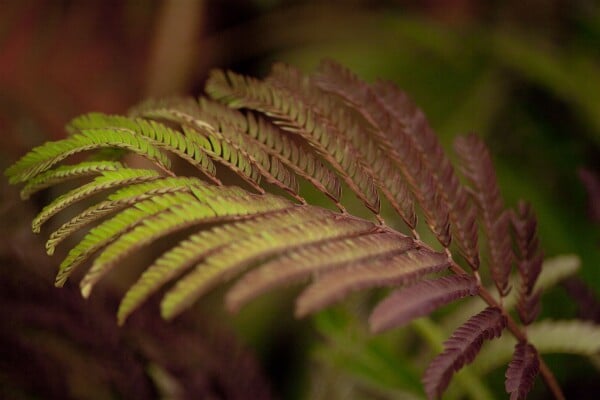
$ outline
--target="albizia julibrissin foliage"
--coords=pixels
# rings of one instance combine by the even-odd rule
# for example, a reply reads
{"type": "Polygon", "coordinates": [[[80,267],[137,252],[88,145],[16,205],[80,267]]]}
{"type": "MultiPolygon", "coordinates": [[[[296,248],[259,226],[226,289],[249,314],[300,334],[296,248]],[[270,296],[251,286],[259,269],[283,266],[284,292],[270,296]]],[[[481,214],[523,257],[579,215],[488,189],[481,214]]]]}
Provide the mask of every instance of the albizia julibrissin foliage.
{"type": "Polygon", "coordinates": [[[523,204],[515,212],[504,207],[489,153],[481,139],[474,135],[456,138],[459,168],[452,165],[421,110],[392,82],[366,83],[344,67],[327,60],[310,76],[282,63],[274,66],[270,75],[262,80],[219,70],[212,72],[205,89],[208,97],[149,101],[137,106],[126,117],[94,113],[75,118],[68,126],[66,139],[41,145],[28,153],[6,171],[11,183],[24,183],[23,198],[50,186],[73,179],[92,178],[50,202],[33,221],[34,232],[61,211],[88,198],[102,198],[62,224],[50,236],[46,246],[49,254],[70,236],[83,229],[90,229],[61,262],[55,284],[61,287],[75,270],[94,260],[79,284],[86,298],[98,282],[129,255],[174,232],[196,230],[149,265],[123,297],[117,314],[120,324],[147,299],[167,285],[161,304],[161,315],[170,320],[216,286],[239,277],[225,297],[227,309],[235,310],[266,291],[295,282],[310,282],[297,299],[296,314],[302,316],[320,310],[352,292],[381,287],[394,287],[393,292],[374,308],[369,321],[374,332],[393,328],[466,296],[480,295],[490,306],[458,328],[427,370],[423,382],[429,398],[440,396],[454,373],[475,358],[484,341],[501,335],[507,327],[520,342],[507,374],[507,389],[515,399],[525,397],[539,368],[555,394],[561,396],[548,369],[513,318],[502,307],[502,299],[510,290],[508,278],[515,263],[520,277],[518,312],[524,324],[531,323],[537,312],[539,295],[532,291],[541,265],[533,213],[523,204]],[[304,181],[329,198],[335,211],[308,205],[299,188],[304,181]],[[373,215],[372,220],[350,215],[341,201],[342,190],[349,190],[373,215]],[[499,294],[495,297],[481,284],[479,243],[485,243],[484,260],[499,294]],[[382,201],[404,222],[408,234],[392,229],[380,214],[382,201]],[[181,176],[173,167],[176,158],[198,170],[196,176],[181,176]],[[417,231],[426,226],[439,243],[431,245],[421,241],[417,231]],[[128,158],[114,155],[144,157],[152,167],[133,167],[128,158]],[[86,161],[69,165],[61,162],[78,153],[92,154],[86,161]],[[233,175],[239,177],[240,187],[221,183],[233,175]]]}

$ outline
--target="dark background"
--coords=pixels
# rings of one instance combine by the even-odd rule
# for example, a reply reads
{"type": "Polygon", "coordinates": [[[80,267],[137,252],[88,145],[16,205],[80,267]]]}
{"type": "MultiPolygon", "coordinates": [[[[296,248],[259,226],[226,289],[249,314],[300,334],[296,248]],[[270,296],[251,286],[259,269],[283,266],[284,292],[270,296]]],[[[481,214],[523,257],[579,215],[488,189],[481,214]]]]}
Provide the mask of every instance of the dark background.
{"type": "MultiPolygon", "coordinates": [[[[538,215],[541,241],[546,255],[576,254],[582,262],[578,274],[544,296],[542,317],[559,319],[579,317],[599,321],[600,261],[598,224],[600,220],[600,3],[586,0],[482,1],[467,0],[387,1],[170,0],[0,1],[0,168],[4,169],[33,146],[64,136],[63,126],[74,116],[90,111],[122,113],[144,98],[180,94],[199,95],[210,68],[228,68],[250,75],[265,75],[273,61],[284,61],[308,71],[324,57],[336,59],[368,81],[380,77],[396,81],[424,110],[444,145],[450,150],[453,136],[473,131],[483,136],[491,148],[506,203],[512,207],[520,197],[531,201],[538,215]]],[[[365,383],[351,374],[340,374],[334,362],[323,361],[318,350],[323,341],[307,321],[293,321],[290,296],[269,297],[234,318],[223,313],[217,295],[171,326],[159,320],[155,308],[147,307],[122,331],[115,327],[113,315],[121,288],[114,284],[85,304],[72,286],[60,291],[51,285],[58,258],[44,256],[42,239],[29,232],[30,219],[48,197],[40,196],[25,204],[18,199],[18,192],[1,180],[0,269],[0,398],[157,398],[168,395],[193,398],[360,398],[396,398],[400,395],[374,380],[369,389],[352,389],[365,383]]],[[[548,358],[569,398],[583,398],[599,392],[597,361],[572,356],[548,358]]],[[[488,379],[495,396],[503,398],[501,370],[488,379]]],[[[400,336],[394,346],[399,353],[410,347],[411,337],[400,336]]],[[[418,354],[409,360],[421,366],[418,354]]],[[[533,396],[545,397],[542,387],[533,396]]]]}

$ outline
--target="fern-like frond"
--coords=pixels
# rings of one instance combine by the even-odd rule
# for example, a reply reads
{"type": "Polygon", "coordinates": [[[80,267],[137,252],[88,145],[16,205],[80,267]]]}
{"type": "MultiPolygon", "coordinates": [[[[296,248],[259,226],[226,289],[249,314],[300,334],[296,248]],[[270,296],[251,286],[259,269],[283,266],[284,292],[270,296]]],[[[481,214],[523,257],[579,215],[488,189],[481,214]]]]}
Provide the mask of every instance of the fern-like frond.
{"type": "Polygon", "coordinates": [[[170,159],[146,138],[134,134],[128,131],[119,131],[108,129],[95,129],[82,131],[65,139],[53,142],[48,142],[33,149],[5,171],[11,183],[21,183],[31,179],[72,155],[86,151],[107,148],[113,148],[124,149],[149,159],[165,172],[170,173],[170,159]]]}
{"type": "Polygon", "coordinates": [[[396,233],[382,232],[369,235],[354,237],[306,246],[294,251],[289,252],[284,256],[267,263],[247,273],[228,293],[226,297],[226,304],[230,310],[235,311],[252,299],[280,285],[300,281],[311,275],[318,275],[326,271],[342,267],[351,262],[359,262],[406,252],[415,246],[414,240],[396,233]]]}
{"type": "Polygon", "coordinates": [[[373,127],[363,123],[359,120],[335,97],[318,89],[313,80],[302,75],[297,69],[281,64],[275,64],[267,81],[292,93],[312,109],[314,113],[329,123],[330,129],[328,133],[339,139],[348,154],[355,156],[358,163],[362,164],[366,171],[371,175],[376,186],[388,200],[394,209],[412,230],[416,227],[416,219],[412,198],[409,191],[389,155],[390,149],[382,150],[380,144],[373,139],[378,136],[372,135],[373,127]]]}
{"type": "Polygon", "coordinates": [[[375,287],[390,286],[399,286],[409,284],[428,274],[442,271],[448,268],[449,263],[446,255],[421,248],[409,250],[405,252],[389,254],[372,259],[365,259],[349,263],[344,267],[325,272],[316,277],[314,282],[305,289],[298,297],[296,301],[296,316],[304,316],[323,308],[343,298],[351,292],[375,287]]]}
{"type": "MultiPolygon", "coordinates": [[[[461,184],[449,159],[422,111],[395,84],[388,82],[378,81],[372,87],[379,101],[400,124],[412,139],[405,142],[409,144],[413,144],[415,152],[419,154],[427,171],[426,173],[433,176],[434,190],[446,205],[451,225],[452,236],[460,251],[472,268],[477,269],[480,263],[477,238],[476,211],[470,197],[461,184]]],[[[442,206],[436,210],[429,211],[430,218],[437,218],[442,228],[446,210],[442,206]]],[[[435,207],[438,200],[434,199],[430,206],[435,207]]],[[[389,132],[397,132],[393,130],[389,132]]]]}
{"type": "Polygon", "coordinates": [[[321,62],[316,73],[313,77],[316,85],[323,90],[338,95],[347,105],[351,107],[369,123],[373,130],[371,132],[379,147],[386,152],[394,152],[394,147],[387,131],[391,124],[390,115],[386,110],[379,106],[378,101],[372,87],[347,68],[331,60],[327,60],[321,62]]]}
{"type": "MultiPolygon", "coordinates": [[[[400,162],[404,159],[410,159],[411,163],[406,163],[404,170],[405,177],[411,183],[411,187],[424,213],[427,224],[442,244],[447,248],[450,242],[450,205],[458,199],[453,198],[454,193],[446,189],[453,189],[453,170],[443,155],[436,154],[436,143],[431,145],[430,140],[433,134],[427,123],[422,112],[394,85],[387,82],[379,81],[371,86],[377,105],[388,113],[389,128],[385,131],[397,152],[396,157],[400,162]],[[426,146],[434,147],[430,153],[425,150],[426,146]]],[[[471,243],[469,247],[471,252],[476,251],[471,243]]]]}
{"type": "Polygon", "coordinates": [[[133,109],[130,113],[134,115],[140,115],[147,118],[162,119],[179,124],[186,138],[199,145],[208,156],[226,166],[242,178],[259,193],[265,193],[259,185],[260,181],[260,174],[255,161],[251,158],[246,150],[222,135],[216,128],[205,120],[199,113],[198,106],[190,99],[180,99],[170,101],[148,102],[139,107],[133,109]]]}
{"type": "Polygon", "coordinates": [[[327,195],[339,205],[341,193],[341,185],[337,175],[333,172],[317,157],[313,154],[311,149],[302,142],[298,141],[294,141],[286,135],[281,129],[265,119],[259,116],[255,116],[251,113],[247,113],[245,116],[247,123],[246,129],[248,134],[255,138],[265,149],[272,157],[276,157],[280,162],[308,181],[320,191],[327,195]]]}
{"type": "Polygon", "coordinates": [[[529,392],[532,388],[539,370],[539,363],[538,354],[534,346],[528,343],[520,342],[515,347],[513,358],[508,367],[506,374],[505,389],[510,395],[510,400],[524,400],[529,392]]]}
{"type": "MultiPolygon", "coordinates": [[[[246,144],[246,147],[250,148],[255,155],[254,157],[262,174],[269,182],[278,186],[285,190],[293,196],[304,202],[304,199],[298,196],[298,183],[296,182],[295,175],[290,172],[284,164],[290,164],[281,161],[284,160],[279,154],[274,152],[251,136],[248,131],[249,126],[241,126],[234,124],[227,118],[217,118],[216,123],[223,132],[237,132],[237,136],[244,139],[238,141],[246,144]]],[[[209,103],[205,100],[205,104],[209,103]]]]}
{"type": "Polygon", "coordinates": [[[148,217],[139,224],[113,241],[95,260],[91,268],[81,281],[81,289],[84,297],[88,297],[95,283],[120,261],[133,252],[165,235],[202,223],[223,221],[290,207],[290,203],[271,195],[265,195],[259,199],[250,195],[243,196],[239,192],[228,195],[232,191],[227,188],[215,191],[205,187],[193,185],[190,189],[197,199],[193,202],[180,202],[165,210],[148,217]]]}
{"type": "Polygon", "coordinates": [[[251,137],[261,146],[264,151],[292,170],[299,176],[304,178],[337,203],[339,202],[341,193],[341,186],[338,178],[320,159],[313,154],[313,150],[302,141],[295,141],[279,128],[260,115],[256,115],[250,112],[244,113],[221,104],[201,97],[200,104],[204,114],[213,118],[220,123],[224,121],[234,125],[251,137]]]}
{"type": "Polygon", "coordinates": [[[487,237],[489,252],[489,266],[495,284],[501,296],[506,296],[510,290],[508,279],[510,275],[512,262],[514,257],[512,250],[512,242],[510,234],[510,215],[505,209],[499,189],[495,172],[489,152],[483,141],[477,135],[472,134],[467,136],[459,137],[455,140],[455,148],[461,160],[461,170],[472,186],[472,194],[480,210],[481,222],[487,237]]]}
{"type": "Polygon", "coordinates": [[[372,125],[373,137],[384,154],[394,166],[393,170],[398,176],[400,172],[408,184],[413,195],[418,201],[424,212],[428,224],[441,243],[447,247],[450,241],[449,224],[449,211],[453,223],[459,247],[471,265],[476,269],[479,263],[476,238],[475,215],[471,210],[451,164],[421,112],[394,85],[378,82],[372,86],[362,81],[352,72],[338,64],[329,61],[322,63],[316,76],[317,85],[325,90],[337,94],[354,110],[372,125]]]}
{"type": "Polygon", "coordinates": [[[308,214],[304,208],[293,207],[259,215],[254,218],[212,228],[192,235],[162,255],[149,267],[144,272],[126,293],[119,307],[118,318],[120,324],[152,294],[169,281],[187,271],[207,256],[226,245],[241,240],[250,235],[264,234],[277,235],[282,229],[297,225],[303,222],[319,220],[324,217],[323,211],[316,209],[308,214]]]}
{"type": "Polygon", "coordinates": [[[305,140],[336,170],[351,189],[363,202],[370,209],[378,215],[380,205],[378,195],[374,185],[373,178],[361,164],[353,161],[353,156],[347,152],[346,141],[339,135],[335,135],[330,132],[330,125],[327,120],[317,114],[298,97],[298,93],[293,93],[257,79],[245,77],[231,72],[213,71],[207,83],[206,90],[209,95],[215,99],[222,101],[234,108],[247,108],[261,112],[273,118],[283,129],[299,135],[305,140]]]}
{"type": "Polygon", "coordinates": [[[124,167],[122,164],[116,161],[89,161],[73,165],[64,165],[45,172],[28,181],[24,188],[20,192],[21,199],[26,200],[33,194],[54,185],[74,179],[98,175],[106,171],[115,171],[124,167]]]}
{"type": "Polygon", "coordinates": [[[88,208],[65,223],[51,234],[46,244],[47,253],[52,254],[56,246],[77,230],[81,229],[87,225],[109,215],[152,197],[169,193],[184,192],[191,193],[191,186],[195,181],[186,178],[164,177],[155,177],[157,178],[142,183],[132,184],[118,190],[107,197],[107,199],[88,208]]]}
{"type": "MultiPolygon", "coordinates": [[[[536,282],[533,292],[541,292],[553,287],[565,279],[576,274],[580,267],[580,261],[578,257],[573,255],[562,255],[544,261],[542,270],[536,282]]],[[[463,305],[445,318],[444,319],[443,325],[448,326],[457,326],[469,316],[475,314],[485,306],[485,302],[481,298],[478,297],[465,301],[463,305]]],[[[508,311],[513,310],[518,302],[518,291],[511,291],[503,300],[503,308],[508,311]]],[[[510,284],[517,286],[519,278],[513,274],[510,284]]],[[[486,288],[490,292],[494,291],[495,285],[492,284],[486,288]]]]}
{"type": "Polygon", "coordinates": [[[55,199],[49,204],[43,208],[41,212],[35,217],[32,223],[32,228],[35,233],[39,232],[42,225],[59,212],[76,203],[90,197],[103,191],[126,185],[131,185],[158,179],[162,176],[156,171],[147,169],[121,169],[116,171],[103,172],[102,175],[96,178],[91,182],[74,189],[55,199]]]}
{"type": "Polygon", "coordinates": [[[468,275],[454,275],[431,280],[423,280],[411,286],[395,291],[379,303],[372,312],[369,321],[372,332],[380,332],[395,327],[402,326],[413,319],[426,315],[440,307],[463,297],[477,295],[479,286],[476,279],[468,275]]]}
{"type": "MultiPolygon", "coordinates": [[[[449,162],[437,144],[437,140],[428,125],[421,123],[422,113],[409,103],[399,104],[397,90],[393,85],[377,84],[373,86],[368,85],[347,69],[333,62],[323,62],[316,77],[318,86],[339,96],[358,113],[371,123],[374,138],[384,154],[393,160],[397,174],[401,173],[422,207],[429,226],[443,245],[447,247],[450,242],[448,215],[450,200],[445,192],[441,192],[443,179],[454,178],[449,187],[454,190],[450,195],[458,191],[458,181],[449,162]],[[427,150],[420,145],[419,139],[427,145],[427,150]]],[[[477,263],[472,253],[476,248],[476,242],[472,243],[473,237],[465,232],[462,218],[457,218],[462,247],[468,251],[470,262],[477,263]]]]}
{"type": "Polygon", "coordinates": [[[126,132],[147,139],[156,147],[163,148],[168,151],[175,154],[185,160],[205,174],[213,183],[220,184],[219,180],[215,178],[216,172],[216,168],[212,162],[207,156],[206,152],[207,148],[202,146],[203,143],[193,138],[187,137],[181,133],[155,121],[151,121],[138,118],[134,119],[116,115],[108,115],[100,113],[89,113],[76,118],[70,122],[66,129],[71,132],[92,132],[98,130],[112,130],[118,132],[126,132]]]}
{"type": "MultiPolygon", "coordinates": [[[[215,105],[224,106],[206,99],[201,99],[199,116],[212,123],[218,133],[232,142],[242,151],[246,153],[251,160],[256,164],[261,174],[268,182],[277,186],[286,191],[298,200],[304,203],[304,199],[298,195],[299,188],[295,175],[290,172],[282,163],[280,158],[269,153],[265,147],[247,132],[247,126],[241,124],[242,120],[239,116],[229,118],[223,114],[217,113],[216,115],[210,114],[207,110],[212,110],[217,109],[215,105]]],[[[232,113],[239,113],[236,110],[228,109],[232,113]]]]}
{"type": "Polygon", "coordinates": [[[472,317],[455,331],[452,335],[444,344],[444,351],[440,354],[430,363],[425,372],[422,379],[427,395],[431,399],[440,397],[448,385],[453,375],[465,365],[473,361],[480,350],[484,340],[489,340],[500,336],[507,323],[507,319],[497,307],[489,307],[472,317]]]}
{"type": "MultiPolygon", "coordinates": [[[[278,159],[270,157],[256,141],[245,133],[234,118],[216,118],[202,109],[200,104],[191,99],[177,101],[147,102],[141,107],[134,109],[133,113],[152,118],[159,118],[183,125],[186,132],[191,135],[191,131],[196,131],[196,134],[207,139],[212,143],[214,137],[222,142],[220,147],[227,146],[234,150],[233,157],[224,157],[221,161],[237,172],[249,170],[242,166],[249,165],[254,167],[248,171],[253,172],[251,185],[255,186],[258,181],[255,171],[256,169],[269,182],[281,188],[297,199],[303,201],[298,195],[298,185],[295,178],[281,163],[278,159]]],[[[232,113],[236,111],[228,109],[232,113]]],[[[213,153],[213,157],[219,154],[213,153]]],[[[222,155],[228,154],[223,151],[222,155]]]]}
{"type": "Polygon", "coordinates": [[[221,138],[217,135],[213,134],[214,130],[207,133],[206,136],[200,134],[200,130],[185,125],[181,127],[183,131],[188,137],[196,137],[198,142],[202,142],[207,149],[208,154],[214,159],[225,165],[234,172],[259,193],[265,193],[259,184],[261,176],[260,172],[256,165],[249,156],[234,146],[228,141],[221,138]]]}
{"type": "MultiPolygon", "coordinates": [[[[80,283],[81,293],[86,298],[98,282],[135,252],[179,231],[199,229],[156,258],[126,293],[117,311],[120,325],[146,300],[170,282],[160,306],[163,317],[172,319],[214,286],[241,277],[226,294],[226,306],[233,311],[255,297],[282,285],[310,281],[295,303],[297,317],[320,310],[352,292],[377,287],[393,287],[393,291],[374,308],[369,319],[371,330],[377,332],[403,325],[456,300],[478,294],[490,307],[481,312],[482,304],[464,309],[474,316],[455,331],[425,373],[424,381],[428,397],[440,396],[455,372],[475,358],[484,340],[499,336],[506,325],[520,342],[507,374],[506,387],[512,398],[522,398],[530,389],[539,365],[553,392],[558,393],[548,370],[520,326],[513,320],[509,309],[516,303],[523,324],[532,323],[539,307],[538,285],[545,283],[532,209],[520,204],[516,213],[504,209],[488,149],[474,134],[455,141],[462,175],[470,185],[463,185],[422,112],[403,92],[389,82],[367,83],[336,63],[324,62],[316,74],[306,75],[292,67],[277,63],[265,80],[259,80],[230,72],[212,71],[205,90],[211,98],[150,101],[132,109],[128,117],[91,113],[75,119],[68,126],[69,137],[34,148],[6,171],[11,183],[26,183],[20,194],[24,199],[43,189],[78,177],[92,180],[51,201],[31,223],[34,231],[67,207],[90,197],[101,198],[60,226],[45,243],[48,254],[81,228],[89,229],[61,262],[55,284],[60,287],[84,262],[92,264],[80,283]],[[481,278],[477,221],[486,233],[492,279],[502,298],[498,301],[483,286],[481,278]],[[379,224],[350,215],[341,201],[342,181],[374,215],[379,224]],[[309,205],[299,190],[302,178],[335,202],[336,212],[309,205]],[[405,223],[412,237],[393,229],[380,215],[380,194],[405,223]],[[443,248],[438,252],[418,236],[416,210],[423,214],[426,224],[443,248]],[[204,175],[203,179],[177,176],[171,168],[171,160],[184,159],[204,175]],[[118,159],[131,152],[147,159],[155,165],[150,169],[132,169],[118,159]],[[221,166],[246,183],[247,189],[221,184],[221,166]],[[76,165],[58,165],[69,156],[93,150],[88,160],[76,165]],[[516,260],[520,289],[509,297],[511,264],[516,260]],[[455,246],[474,272],[467,274],[455,260],[455,246]],[[285,197],[265,193],[270,189],[287,192],[285,197]]],[[[529,338],[534,338],[536,324],[530,325],[529,338]]]]}
{"type": "Polygon", "coordinates": [[[170,193],[164,196],[157,196],[135,204],[134,206],[123,211],[112,218],[102,223],[89,231],[83,239],[74,247],[70,250],[65,259],[61,262],[55,283],[58,286],[62,286],[73,271],[87,260],[97,251],[113,241],[125,232],[131,229],[148,217],[179,204],[190,203],[197,201],[193,195],[186,193],[170,193]]]}
{"type": "Polygon", "coordinates": [[[513,228],[518,251],[517,258],[517,269],[520,279],[517,308],[521,321],[526,325],[532,323],[538,315],[540,308],[540,291],[534,291],[535,284],[541,271],[543,260],[543,255],[539,248],[539,242],[536,234],[537,228],[537,221],[530,206],[523,202],[519,202],[516,212],[513,216],[512,221],[513,228]]]}
{"type": "MultiPolygon", "coordinates": [[[[231,279],[242,272],[248,266],[266,257],[276,255],[284,251],[289,251],[295,248],[341,238],[355,236],[372,232],[377,229],[375,225],[367,221],[333,213],[327,213],[321,220],[304,222],[295,225],[287,226],[275,233],[269,232],[260,232],[256,235],[252,235],[223,247],[208,257],[191,272],[178,281],[174,288],[166,294],[161,304],[161,312],[165,318],[171,318],[175,316],[194,301],[203,293],[218,283],[231,279]]],[[[309,207],[306,212],[311,212],[309,207]]]]}

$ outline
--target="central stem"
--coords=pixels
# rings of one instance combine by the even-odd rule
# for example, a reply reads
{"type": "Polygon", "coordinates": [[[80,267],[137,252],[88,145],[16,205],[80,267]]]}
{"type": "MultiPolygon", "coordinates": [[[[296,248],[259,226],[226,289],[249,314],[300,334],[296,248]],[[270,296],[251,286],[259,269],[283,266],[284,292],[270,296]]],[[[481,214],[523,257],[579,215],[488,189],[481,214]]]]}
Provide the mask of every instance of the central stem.
{"type": "MultiPolygon", "coordinates": [[[[490,306],[499,308],[506,317],[507,319],[507,327],[509,330],[519,342],[528,342],[527,337],[525,333],[511,316],[481,283],[478,279],[479,292],[479,296],[490,306]]],[[[565,397],[552,372],[538,353],[538,357],[540,368],[540,373],[546,384],[554,396],[558,400],[565,400],[565,397]]],[[[449,255],[450,268],[455,274],[464,275],[468,273],[465,270],[453,261],[449,255]]]]}

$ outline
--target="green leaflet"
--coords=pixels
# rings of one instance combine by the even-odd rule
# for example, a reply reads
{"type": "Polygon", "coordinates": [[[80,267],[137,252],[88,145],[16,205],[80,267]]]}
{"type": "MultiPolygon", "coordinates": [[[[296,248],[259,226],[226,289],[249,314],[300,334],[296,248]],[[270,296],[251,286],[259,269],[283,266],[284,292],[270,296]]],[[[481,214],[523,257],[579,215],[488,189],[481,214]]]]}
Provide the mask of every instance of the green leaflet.
{"type": "Polygon", "coordinates": [[[113,241],[126,231],[134,227],[146,218],[168,208],[178,204],[189,203],[198,201],[193,195],[186,193],[174,193],[163,196],[156,197],[140,202],[116,215],[116,216],[106,221],[89,231],[86,235],[68,254],[61,264],[55,282],[56,286],[62,286],[66,281],[73,270],[86,261],[95,252],[113,241]]]}
{"type": "Polygon", "coordinates": [[[190,163],[201,171],[216,184],[220,184],[219,180],[215,178],[216,172],[216,168],[212,162],[207,156],[207,147],[203,146],[204,143],[189,137],[158,122],[146,120],[139,118],[133,119],[121,116],[116,116],[99,113],[90,113],[79,117],[70,122],[67,128],[70,132],[85,131],[91,131],[109,129],[117,131],[126,132],[149,139],[155,145],[166,149],[190,163]]]}
{"type": "Polygon", "coordinates": [[[33,149],[5,171],[11,184],[28,181],[68,157],[80,152],[104,148],[118,148],[127,150],[149,159],[165,172],[170,170],[170,159],[146,139],[133,134],[127,131],[118,131],[107,129],[96,129],[89,131],[83,131],[63,140],[46,143],[33,149]]]}
{"type": "Polygon", "coordinates": [[[207,144],[207,153],[214,159],[222,163],[235,172],[247,182],[252,187],[261,194],[265,192],[259,185],[261,175],[254,162],[245,154],[233,146],[231,143],[212,134],[206,134],[193,128],[186,126],[181,127],[188,137],[196,137],[195,141],[201,140],[207,144]]]}
{"type": "MultiPolygon", "coordinates": [[[[153,107],[151,103],[146,105],[141,109],[136,111],[147,117],[167,119],[183,126],[187,131],[184,130],[189,137],[201,137],[210,142],[213,137],[225,143],[230,147],[234,148],[237,154],[258,168],[262,167],[263,176],[270,176],[268,158],[265,152],[260,148],[256,142],[242,132],[240,132],[239,125],[231,123],[231,121],[220,119],[216,119],[204,112],[198,103],[190,99],[186,102],[172,106],[159,102],[153,107]]],[[[222,144],[216,148],[222,148],[222,144]]]]}
{"type": "Polygon", "coordinates": [[[424,399],[420,378],[420,368],[410,361],[410,355],[396,350],[401,339],[397,335],[405,332],[396,332],[393,338],[384,335],[374,336],[367,333],[356,316],[353,308],[343,306],[324,310],[316,314],[312,319],[316,329],[326,340],[319,343],[314,352],[317,360],[348,374],[352,382],[380,391],[385,390],[382,398],[411,400],[424,399]]]}
{"type": "Polygon", "coordinates": [[[74,189],[55,199],[49,204],[43,208],[41,212],[36,216],[32,222],[32,230],[37,233],[40,231],[42,225],[52,217],[69,206],[102,191],[121,186],[159,179],[160,175],[157,171],[144,169],[122,169],[115,171],[103,172],[101,176],[97,177],[93,181],[74,189]]]}
{"type": "Polygon", "coordinates": [[[289,207],[290,203],[270,195],[266,195],[259,198],[249,195],[243,196],[227,188],[219,189],[197,186],[192,186],[191,190],[196,196],[197,201],[171,205],[169,209],[159,211],[155,215],[148,217],[139,224],[113,241],[96,259],[91,268],[81,281],[81,290],[84,297],[88,297],[95,283],[120,261],[129,254],[161,237],[182,229],[204,222],[215,222],[252,215],[289,207]],[[233,196],[227,194],[233,192],[233,196]]]}
{"type": "Polygon", "coordinates": [[[296,282],[311,274],[319,274],[329,270],[342,267],[348,263],[364,261],[395,252],[405,252],[415,245],[412,239],[396,233],[383,232],[369,235],[333,240],[303,247],[289,252],[284,256],[269,262],[247,273],[234,286],[228,293],[226,297],[226,303],[229,310],[236,310],[252,299],[279,285],[296,282]]]}
{"type": "Polygon", "coordinates": [[[339,180],[335,174],[330,170],[304,146],[291,140],[278,128],[268,122],[264,118],[256,117],[249,112],[245,117],[246,124],[245,128],[248,134],[255,138],[272,157],[276,157],[282,163],[287,166],[300,176],[304,177],[320,191],[324,193],[337,203],[341,195],[341,186],[339,180]]]}
{"type": "MultiPolygon", "coordinates": [[[[565,353],[591,357],[600,353],[600,327],[594,323],[578,320],[568,320],[558,321],[547,320],[539,322],[535,322],[527,327],[528,340],[534,345],[540,354],[551,353],[565,353]]],[[[504,334],[504,336],[484,347],[475,361],[474,366],[480,373],[485,374],[496,368],[506,364],[511,359],[515,342],[514,338],[504,334]]]]}
{"type": "Polygon", "coordinates": [[[265,82],[228,72],[227,75],[221,71],[213,71],[206,87],[207,93],[213,98],[224,102],[234,108],[248,108],[262,112],[269,116],[274,118],[276,123],[286,130],[300,135],[327,161],[335,168],[355,194],[375,213],[379,212],[379,199],[371,176],[363,166],[356,162],[356,154],[350,153],[345,139],[339,135],[329,134],[330,123],[317,115],[292,93],[265,82]]]}
{"type": "Polygon", "coordinates": [[[118,320],[120,324],[153,293],[170,280],[180,275],[202,259],[228,244],[250,236],[266,232],[273,234],[294,225],[323,218],[325,212],[317,209],[308,213],[306,209],[301,207],[294,207],[259,215],[252,219],[216,227],[193,235],[166,252],[153,263],[128,290],[120,304],[118,314],[118,320]]]}
{"type": "Polygon", "coordinates": [[[239,273],[247,266],[263,258],[296,248],[305,245],[342,237],[348,237],[373,231],[376,227],[368,221],[341,216],[332,213],[328,218],[288,227],[275,235],[268,232],[263,232],[255,236],[251,236],[228,245],[208,257],[191,272],[178,281],[174,288],[166,294],[161,304],[161,312],[164,317],[169,319],[175,316],[199,297],[204,292],[219,282],[230,279],[239,273]]]}
{"type": "Polygon", "coordinates": [[[219,125],[219,133],[235,144],[236,148],[252,161],[260,172],[269,182],[278,186],[286,191],[299,200],[304,201],[298,195],[298,184],[294,175],[289,172],[282,164],[278,158],[270,156],[260,144],[243,132],[239,128],[225,120],[221,120],[215,125],[219,125]]]}
{"type": "MultiPolygon", "coordinates": [[[[175,101],[174,105],[167,101],[148,102],[131,111],[133,115],[141,115],[148,118],[159,118],[180,124],[184,134],[182,138],[200,147],[205,154],[225,165],[240,176],[256,190],[260,193],[265,193],[259,185],[260,175],[256,162],[249,154],[255,155],[253,147],[248,148],[238,141],[232,140],[231,135],[224,136],[212,125],[205,121],[205,117],[201,114],[198,105],[190,99],[175,101]]],[[[156,124],[156,121],[136,120],[142,122],[156,124]]]]}
{"type": "MultiPolygon", "coordinates": [[[[220,115],[216,116],[206,112],[198,103],[190,99],[185,99],[180,101],[153,101],[147,102],[133,110],[133,115],[143,115],[144,117],[166,119],[182,125],[185,133],[190,137],[194,137],[211,147],[213,156],[225,164],[237,173],[241,172],[252,181],[248,182],[260,191],[253,183],[258,183],[257,171],[270,182],[280,187],[302,202],[305,202],[298,194],[298,184],[294,175],[287,170],[280,159],[268,154],[263,146],[242,130],[243,126],[232,114],[227,119],[220,115]],[[246,169],[246,165],[253,166],[251,170],[246,169]],[[234,152],[230,151],[229,147],[233,148],[234,152]],[[230,155],[235,157],[230,159],[230,155]]],[[[214,104],[210,109],[215,109],[214,104]]],[[[232,113],[236,111],[228,109],[232,113]]]]}
{"type": "Polygon", "coordinates": [[[254,162],[261,173],[269,182],[283,189],[302,202],[305,202],[302,198],[298,196],[298,184],[295,177],[283,164],[282,159],[275,154],[269,153],[268,149],[247,132],[247,126],[244,115],[235,110],[229,109],[224,106],[201,98],[198,110],[198,114],[202,115],[205,119],[210,120],[215,127],[218,127],[217,132],[225,138],[235,144],[236,148],[238,149],[254,162]],[[221,106],[220,110],[216,105],[221,106]]]}
{"type": "Polygon", "coordinates": [[[101,174],[106,171],[115,171],[124,167],[120,162],[112,161],[88,161],[73,165],[64,165],[40,174],[27,182],[26,186],[21,190],[20,195],[22,200],[26,200],[33,194],[44,189],[57,184],[73,179],[101,174]]]}
{"type": "Polygon", "coordinates": [[[250,184],[256,188],[258,181],[257,171],[270,182],[282,188],[299,200],[303,201],[298,195],[298,184],[294,176],[276,159],[271,158],[258,143],[249,136],[240,131],[240,125],[224,119],[216,119],[202,110],[198,103],[190,99],[186,101],[178,102],[149,102],[138,108],[133,112],[150,118],[163,118],[184,125],[184,131],[189,137],[202,138],[203,142],[210,146],[213,157],[218,157],[221,150],[227,150],[231,146],[235,151],[221,154],[230,156],[218,159],[236,172],[242,172],[251,180],[250,184]],[[244,168],[249,164],[251,169],[244,168]]]}
{"type": "Polygon", "coordinates": [[[52,233],[46,243],[46,247],[48,254],[52,254],[56,246],[71,234],[89,224],[115,212],[155,196],[169,193],[182,192],[192,193],[191,186],[197,185],[198,181],[192,178],[157,177],[156,179],[146,182],[131,185],[121,189],[109,195],[107,199],[88,208],[62,225],[62,226],[52,233]]]}
{"type": "Polygon", "coordinates": [[[313,154],[309,148],[300,142],[294,142],[280,129],[260,116],[256,116],[249,112],[244,114],[237,110],[232,109],[222,104],[205,98],[200,98],[200,104],[203,114],[215,120],[217,125],[221,126],[221,131],[239,130],[253,139],[251,143],[259,144],[260,149],[279,161],[310,182],[319,190],[338,202],[340,197],[341,187],[336,175],[330,170],[317,158],[313,154]]]}

